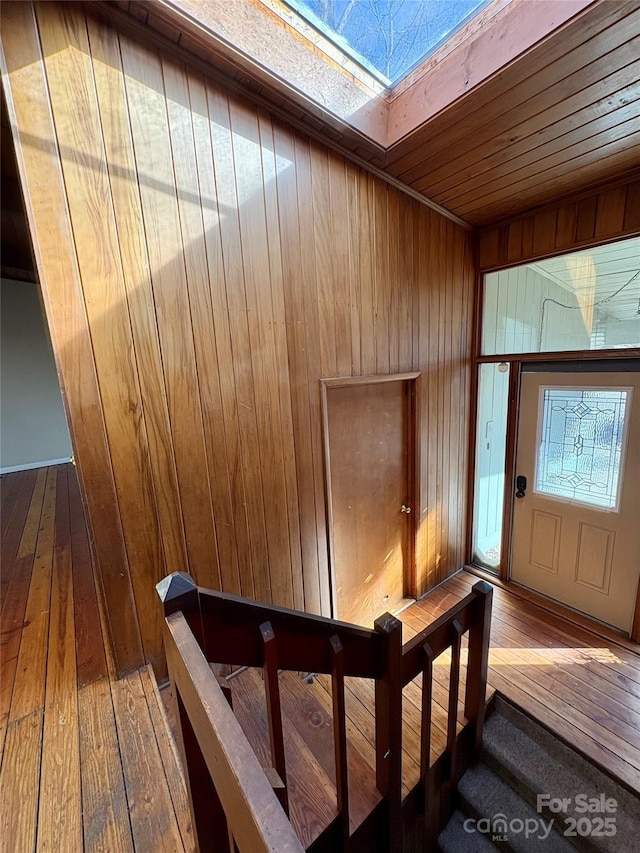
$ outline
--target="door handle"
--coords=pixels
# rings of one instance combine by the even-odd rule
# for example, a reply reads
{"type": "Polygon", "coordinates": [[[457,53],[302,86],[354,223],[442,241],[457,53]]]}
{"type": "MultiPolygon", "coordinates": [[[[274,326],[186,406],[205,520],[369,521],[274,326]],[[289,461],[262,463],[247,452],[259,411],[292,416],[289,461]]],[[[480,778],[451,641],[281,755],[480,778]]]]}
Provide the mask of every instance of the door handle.
{"type": "Polygon", "coordinates": [[[519,474],[516,479],[516,490],[515,497],[519,499],[524,498],[525,496],[527,485],[527,478],[519,474]]]}
{"type": "Polygon", "coordinates": [[[405,504],[404,503],[401,507],[401,511],[404,513],[409,514],[411,513],[411,507],[405,504]]]}

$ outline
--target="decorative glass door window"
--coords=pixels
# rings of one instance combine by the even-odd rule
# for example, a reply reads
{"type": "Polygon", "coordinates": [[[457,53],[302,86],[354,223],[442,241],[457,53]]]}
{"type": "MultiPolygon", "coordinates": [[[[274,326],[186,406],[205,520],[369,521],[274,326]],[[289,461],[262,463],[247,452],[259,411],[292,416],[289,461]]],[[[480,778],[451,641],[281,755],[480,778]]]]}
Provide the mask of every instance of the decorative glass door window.
{"type": "Polygon", "coordinates": [[[620,470],[623,465],[632,389],[555,387],[543,386],[540,390],[539,415],[535,487],[537,493],[616,511],[619,501],[620,470]]]}

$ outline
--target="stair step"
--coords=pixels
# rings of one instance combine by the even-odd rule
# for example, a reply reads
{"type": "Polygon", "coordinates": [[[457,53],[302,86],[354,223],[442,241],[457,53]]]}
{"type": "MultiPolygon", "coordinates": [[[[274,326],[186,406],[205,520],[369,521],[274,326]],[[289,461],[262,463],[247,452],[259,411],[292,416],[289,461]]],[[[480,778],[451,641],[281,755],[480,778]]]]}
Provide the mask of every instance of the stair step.
{"type": "Polygon", "coordinates": [[[483,758],[486,764],[536,810],[538,794],[548,794],[552,797],[569,799],[565,810],[553,812],[543,807],[542,815],[548,820],[554,818],[555,829],[562,832],[572,827],[566,823],[567,818],[584,819],[580,825],[582,831],[589,831],[588,820],[596,830],[601,822],[595,818],[615,818],[616,836],[588,836],[574,838],[581,850],[621,851],[634,848],[640,835],[640,805],[637,798],[529,717],[497,697],[496,711],[486,723],[483,740],[483,758]],[[616,800],[617,808],[615,812],[587,812],[576,809],[575,798],[581,795],[592,801],[602,795],[616,800]]]}
{"type": "MultiPolygon", "coordinates": [[[[458,791],[462,804],[462,808],[470,817],[487,819],[492,830],[497,829],[496,835],[502,835],[498,815],[503,818],[507,825],[506,838],[495,838],[500,846],[515,851],[538,851],[542,849],[547,853],[573,853],[573,848],[567,839],[549,830],[549,821],[541,815],[499,776],[483,764],[478,764],[467,771],[460,781],[458,791]]],[[[483,834],[487,840],[491,839],[493,833],[486,834],[477,830],[471,837],[478,841],[483,834]]]]}
{"type": "Polygon", "coordinates": [[[475,832],[469,832],[465,830],[465,822],[469,818],[457,809],[440,835],[438,841],[439,850],[443,853],[481,853],[495,850],[494,846],[485,835],[475,832]]]}

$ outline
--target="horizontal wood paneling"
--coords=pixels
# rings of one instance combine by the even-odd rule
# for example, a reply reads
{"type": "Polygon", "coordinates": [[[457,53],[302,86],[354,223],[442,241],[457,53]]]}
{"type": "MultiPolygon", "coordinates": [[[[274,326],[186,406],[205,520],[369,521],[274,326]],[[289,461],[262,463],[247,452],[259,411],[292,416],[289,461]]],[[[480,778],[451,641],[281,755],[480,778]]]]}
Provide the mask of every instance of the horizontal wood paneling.
{"type": "Polygon", "coordinates": [[[442,110],[419,128],[388,149],[386,168],[390,173],[475,226],[481,226],[601,182],[635,168],[640,162],[640,126],[638,117],[640,8],[634,2],[597,2],[482,84],[442,110]]]}
{"type": "Polygon", "coordinates": [[[119,665],[132,661],[130,636],[119,634],[124,612],[117,587],[130,582],[136,610],[127,616],[142,638],[144,658],[163,668],[154,585],[169,570],[188,569],[200,584],[326,614],[330,609],[323,466],[320,378],[420,370],[424,377],[420,454],[424,469],[418,545],[420,590],[426,589],[461,565],[466,493],[470,326],[474,268],[470,233],[169,57],[88,16],[79,4],[3,5],[2,30],[9,102],[24,105],[17,118],[22,178],[39,214],[29,213],[39,246],[39,269],[69,408],[119,665]],[[79,340],[85,342],[83,369],[93,375],[92,396],[77,385],[78,355],[68,356],[68,315],[83,317],[79,340]],[[46,165],[58,204],[41,206],[38,167],[46,165]],[[56,211],[68,212],[68,227],[53,244],[44,239],[56,211]],[[108,540],[101,525],[115,514],[122,520],[116,541],[108,540]],[[95,494],[111,490],[103,518],[95,494]],[[101,415],[101,423],[87,425],[86,405],[101,415]],[[69,274],[61,278],[60,258],[68,258],[69,274]],[[43,119],[34,127],[27,104],[43,119]],[[25,79],[23,59],[32,71],[25,79]]]}
{"type": "Polygon", "coordinates": [[[596,192],[538,210],[495,227],[489,228],[480,233],[480,267],[484,270],[518,264],[538,258],[640,234],[640,173],[634,172],[627,181],[607,186],[596,192]]]}

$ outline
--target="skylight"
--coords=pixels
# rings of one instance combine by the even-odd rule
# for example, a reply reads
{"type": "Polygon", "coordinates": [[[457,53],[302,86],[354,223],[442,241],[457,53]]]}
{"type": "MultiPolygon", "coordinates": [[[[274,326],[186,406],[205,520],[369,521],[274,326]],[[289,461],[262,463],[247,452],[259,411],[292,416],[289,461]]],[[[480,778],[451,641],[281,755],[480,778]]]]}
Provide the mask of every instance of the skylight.
{"type": "Polygon", "coordinates": [[[418,63],[447,39],[485,4],[487,0],[286,0],[287,4],[340,48],[374,74],[387,86],[397,83],[418,63]]]}

